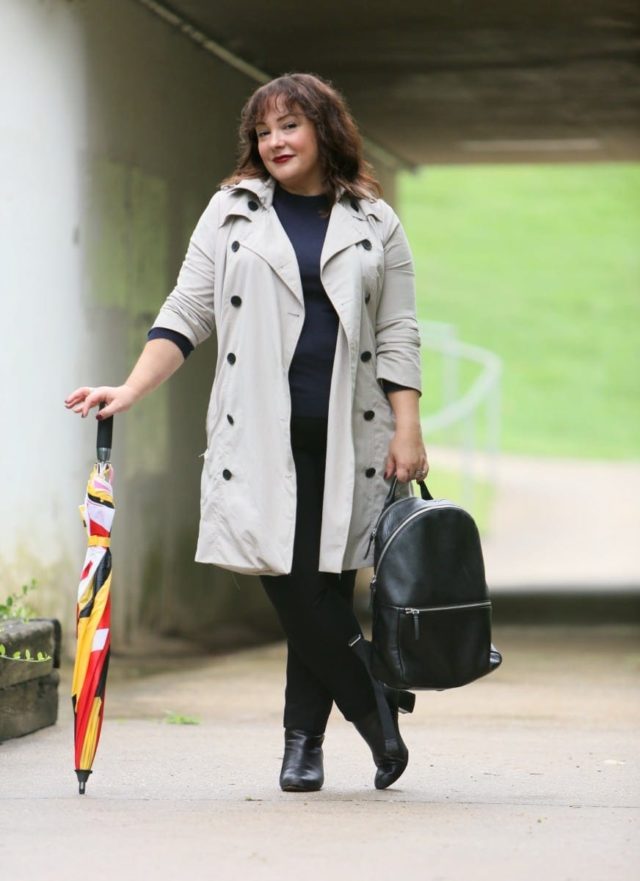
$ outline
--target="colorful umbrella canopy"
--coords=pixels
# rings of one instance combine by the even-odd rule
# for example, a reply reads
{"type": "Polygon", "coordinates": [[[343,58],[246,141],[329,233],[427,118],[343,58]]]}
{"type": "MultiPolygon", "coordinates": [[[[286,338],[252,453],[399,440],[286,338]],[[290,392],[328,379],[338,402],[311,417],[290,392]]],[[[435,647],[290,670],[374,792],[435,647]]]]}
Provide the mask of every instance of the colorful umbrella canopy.
{"type": "Polygon", "coordinates": [[[88,537],[88,545],[78,591],[77,610],[77,646],[72,685],[72,702],[75,719],[75,765],[80,794],[84,794],[87,780],[90,774],[100,735],[104,711],[105,690],[110,651],[111,572],[112,566],[110,540],[113,517],[115,513],[112,488],[113,468],[109,463],[112,419],[101,422],[98,432],[98,460],[89,477],[84,504],[80,509],[88,537]]]}

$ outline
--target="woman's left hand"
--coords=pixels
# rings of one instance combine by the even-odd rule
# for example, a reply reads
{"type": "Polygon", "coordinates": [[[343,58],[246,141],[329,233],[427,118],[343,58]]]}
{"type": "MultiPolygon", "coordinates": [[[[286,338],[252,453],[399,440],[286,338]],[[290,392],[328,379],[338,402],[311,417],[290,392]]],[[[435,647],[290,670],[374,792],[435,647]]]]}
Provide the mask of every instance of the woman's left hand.
{"type": "Polygon", "coordinates": [[[419,426],[411,429],[397,429],[390,442],[389,449],[385,464],[385,480],[396,475],[399,482],[404,483],[414,479],[423,480],[427,475],[429,467],[426,451],[419,426]]]}

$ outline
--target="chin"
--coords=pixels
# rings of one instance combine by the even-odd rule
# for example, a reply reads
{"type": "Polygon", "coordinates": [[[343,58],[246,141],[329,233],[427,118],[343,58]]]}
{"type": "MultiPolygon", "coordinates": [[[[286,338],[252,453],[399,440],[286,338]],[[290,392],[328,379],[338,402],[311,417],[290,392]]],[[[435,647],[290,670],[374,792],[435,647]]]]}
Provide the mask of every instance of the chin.
{"type": "Polygon", "coordinates": [[[276,179],[279,184],[286,188],[295,190],[301,188],[301,185],[297,178],[293,176],[292,177],[284,176],[276,179]]]}
{"type": "Polygon", "coordinates": [[[273,165],[271,175],[277,179],[291,179],[300,176],[300,168],[295,166],[299,165],[294,159],[293,162],[291,160],[283,166],[277,165],[273,165]]]}
{"type": "Polygon", "coordinates": [[[279,182],[294,182],[297,176],[294,171],[293,174],[285,169],[279,168],[275,168],[271,173],[272,177],[279,182]]]}

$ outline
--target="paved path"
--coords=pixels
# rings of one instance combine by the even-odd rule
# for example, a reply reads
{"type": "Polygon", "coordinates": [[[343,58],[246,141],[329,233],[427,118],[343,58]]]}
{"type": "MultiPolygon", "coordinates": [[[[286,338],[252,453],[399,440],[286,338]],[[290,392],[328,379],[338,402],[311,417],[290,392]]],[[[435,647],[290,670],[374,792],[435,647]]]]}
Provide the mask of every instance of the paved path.
{"type": "Polygon", "coordinates": [[[172,671],[143,677],[140,659],[117,657],[112,669],[103,737],[86,796],[79,797],[73,771],[67,670],[59,725],[0,747],[0,866],[3,878],[19,881],[108,881],[228,879],[232,881],[282,881],[287,878],[382,881],[398,877],[446,881],[602,881],[607,878],[625,881],[638,878],[640,798],[637,730],[640,719],[637,672],[640,666],[637,631],[592,629],[504,630],[494,635],[506,658],[504,668],[490,678],[454,692],[420,694],[415,715],[403,718],[403,730],[411,752],[410,768],[392,789],[378,793],[373,787],[373,766],[365,746],[351,726],[338,717],[331,719],[326,745],[326,787],[318,794],[284,794],[276,786],[282,747],[280,726],[283,648],[278,645],[221,657],[154,662],[172,671]],[[198,726],[169,725],[162,721],[166,710],[199,717],[198,726]]]}
{"type": "MultiPolygon", "coordinates": [[[[499,461],[497,487],[490,525],[483,544],[489,584],[493,587],[575,587],[581,590],[627,586],[640,587],[640,462],[616,462],[562,459],[543,459],[502,454],[499,461]]],[[[453,451],[435,447],[430,450],[431,468],[459,466],[459,455],[453,451]]]]}

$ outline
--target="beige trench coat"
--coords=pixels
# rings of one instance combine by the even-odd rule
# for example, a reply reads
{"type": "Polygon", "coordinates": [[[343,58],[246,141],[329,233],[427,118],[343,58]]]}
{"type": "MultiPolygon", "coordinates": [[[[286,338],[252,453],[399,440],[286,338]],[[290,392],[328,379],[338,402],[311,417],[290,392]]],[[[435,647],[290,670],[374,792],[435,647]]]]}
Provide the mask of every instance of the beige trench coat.
{"type": "MultiPolygon", "coordinates": [[[[207,417],[207,444],[201,482],[201,518],[196,560],[240,572],[256,574],[283,574],[291,571],[296,513],[296,474],[290,441],[290,399],[288,372],[305,317],[304,299],[295,252],[272,206],[274,181],[246,180],[216,192],[195,228],[176,284],[153,324],[180,332],[196,346],[217,330],[218,356],[207,417]]],[[[415,311],[414,273],[409,247],[397,216],[383,200],[355,200],[344,194],[332,208],[321,258],[321,280],[340,320],[331,384],[319,571],[335,572],[372,565],[372,552],[366,553],[370,534],[390,484],[384,480],[384,465],[394,428],[393,412],[381,386],[382,378],[421,390],[420,343],[415,311]]],[[[401,494],[409,494],[409,485],[401,486],[401,494]]]]}

